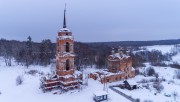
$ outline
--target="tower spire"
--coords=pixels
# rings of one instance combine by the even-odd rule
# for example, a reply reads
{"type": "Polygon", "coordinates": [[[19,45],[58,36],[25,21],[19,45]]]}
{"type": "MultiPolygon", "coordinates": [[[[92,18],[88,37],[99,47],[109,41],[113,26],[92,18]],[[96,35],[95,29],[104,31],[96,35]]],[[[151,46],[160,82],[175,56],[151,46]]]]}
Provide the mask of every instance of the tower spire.
{"type": "Polygon", "coordinates": [[[64,14],[63,27],[64,28],[66,28],[66,3],[65,5],[64,14]]]}

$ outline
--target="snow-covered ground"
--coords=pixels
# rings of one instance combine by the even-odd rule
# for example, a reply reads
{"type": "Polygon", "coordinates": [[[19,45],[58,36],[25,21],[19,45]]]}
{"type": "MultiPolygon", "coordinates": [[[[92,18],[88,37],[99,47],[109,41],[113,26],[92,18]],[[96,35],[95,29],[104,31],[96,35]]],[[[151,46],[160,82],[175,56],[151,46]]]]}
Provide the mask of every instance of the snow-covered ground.
{"type": "MultiPolygon", "coordinates": [[[[157,45],[153,46],[146,46],[142,48],[146,48],[148,51],[157,50],[158,50],[162,52],[162,54],[171,53],[174,51],[175,51],[175,46],[173,45],[157,45]]],[[[176,62],[180,64],[180,51],[177,51],[177,54],[173,56],[172,57],[172,61],[169,63],[173,62],[176,62]]],[[[176,48],[179,50],[180,50],[180,48],[176,48]]]]}
{"type": "MultiPolygon", "coordinates": [[[[51,72],[51,66],[30,66],[28,69],[24,66],[18,65],[15,63],[13,63],[13,66],[9,67],[5,66],[4,62],[2,57],[0,57],[0,93],[1,91],[0,98],[0,102],[94,102],[93,97],[93,92],[97,91],[98,90],[103,90],[103,84],[102,84],[98,81],[96,81],[92,79],[88,79],[88,86],[84,86],[82,90],[73,90],[63,94],[54,94],[52,93],[59,92],[59,90],[43,93],[40,88],[39,90],[41,74],[38,74],[42,72],[46,74],[51,72]],[[19,75],[23,76],[24,81],[21,85],[17,86],[16,83],[16,79],[19,75]],[[31,70],[36,70],[39,72],[34,75],[32,75],[25,73],[31,70]]],[[[175,69],[168,67],[154,67],[156,72],[159,73],[159,77],[162,78],[162,77],[166,79],[166,81],[161,83],[164,87],[164,90],[156,95],[153,94],[156,93],[155,89],[149,90],[144,88],[142,89],[138,89],[130,91],[125,89],[125,90],[119,89],[121,88],[115,88],[133,97],[134,98],[138,98],[143,102],[143,100],[151,100],[154,102],[174,102],[174,98],[172,97],[173,96],[169,97],[164,96],[164,93],[172,94],[175,90],[179,95],[175,101],[180,102],[180,80],[178,79],[173,79],[175,69]],[[174,83],[167,84],[171,81],[174,81],[174,83]]],[[[109,94],[109,98],[108,102],[130,102],[129,100],[109,89],[108,90],[109,94]]],[[[173,47],[173,45],[158,45],[156,46],[148,46],[147,48],[148,50],[152,50],[154,49],[162,51],[163,54],[170,52],[173,47]]],[[[139,75],[134,78],[128,79],[129,82],[135,82],[139,81],[143,79],[150,79],[155,77],[145,77],[141,75],[139,75]]],[[[173,56],[173,58],[172,58],[174,62],[180,62],[180,53],[176,54],[178,55],[173,56]]],[[[87,73],[96,71],[98,69],[92,68],[88,68],[84,71],[87,73]]],[[[124,81],[118,81],[120,82],[109,83],[108,86],[122,83],[124,81]]],[[[146,64],[147,67],[151,65],[146,64]]]]}
{"type": "MultiPolygon", "coordinates": [[[[102,84],[98,81],[91,79],[88,80],[88,86],[84,86],[83,90],[79,91],[80,90],[75,90],[62,94],[53,94],[54,92],[58,92],[58,90],[50,92],[44,93],[39,88],[40,84],[40,80],[39,80],[41,76],[38,73],[34,75],[26,74],[24,73],[27,72],[30,70],[38,70],[39,72],[48,73],[50,72],[50,66],[45,67],[41,66],[31,66],[27,69],[26,67],[18,65],[14,65],[10,67],[6,67],[1,60],[0,69],[0,92],[3,94],[0,94],[0,102],[94,102],[93,99],[93,92],[97,91],[98,90],[103,90],[103,84],[102,84]],[[18,75],[22,75],[24,80],[23,84],[18,86],[16,84],[16,79],[18,75]]],[[[111,90],[107,90],[109,91],[109,101],[107,102],[117,102],[117,100],[120,100],[124,102],[129,102],[127,99],[119,95],[111,90]]]]}
{"type": "Polygon", "coordinates": [[[175,46],[173,45],[156,45],[152,46],[148,46],[144,48],[148,48],[146,49],[150,51],[154,50],[158,50],[162,52],[162,54],[169,53],[171,52],[173,47],[175,46]]]}
{"type": "Polygon", "coordinates": [[[180,53],[178,53],[178,54],[172,57],[172,59],[175,63],[176,62],[180,64],[180,53]]]}
{"type": "MultiPolygon", "coordinates": [[[[58,94],[54,95],[53,93],[58,91],[59,90],[55,91],[44,93],[39,89],[40,82],[39,80],[41,76],[38,74],[32,75],[28,74],[24,74],[30,70],[35,69],[39,71],[40,72],[46,73],[50,72],[50,66],[45,67],[39,66],[31,66],[28,69],[23,66],[17,66],[7,67],[1,64],[0,69],[0,90],[2,93],[0,96],[0,102],[51,102],[49,101],[56,102],[60,102],[58,101],[65,102],[74,102],[74,100],[77,102],[94,102],[92,98],[93,96],[93,92],[97,91],[98,90],[103,90],[103,85],[98,81],[91,79],[88,80],[88,86],[84,86],[83,90],[80,91],[78,90],[71,91],[63,94],[58,94]],[[16,78],[18,75],[22,75],[24,80],[23,84],[18,86],[16,84],[16,78]]],[[[158,72],[161,78],[162,77],[163,77],[168,81],[164,82],[163,81],[164,89],[161,93],[161,94],[154,95],[155,91],[155,90],[150,91],[146,89],[139,89],[131,91],[127,90],[123,90],[119,88],[118,89],[134,98],[138,98],[142,100],[144,100],[149,99],[154,101],[155,102],[161,102],[170,101],[174,102],[172,97],[166,97],[165,98],[164,93],[168,93],[172,94],[175,91],[179,92],[180,88],[180,81],[178,82],[175,78],[174,81],[177,83],[173,84],[168,84],[169,80],[173,79],[174,71],[177,69],[173,69],[168,67],[155,67],[157,73],[158,72]]],[[[107,102],[117,102],[117,100],[121,100],[123,102],[128,102],[130,101],[126,99],[113,91],[109,89],[108,88],[109,96],[109,101],[107,102]]],[[[143,79],[147,79],[152,77],[146,77],[138,75],[134,78],[128,79],[129,82],[139,81],[143,79]]],[[[114,85],[124,82],[122,81],[118,81],[120,82],[116,82],[108,84],[109,85],[114,85]]],[[[87,69],[87,72],[91,72],[97,69],[87,69]]],[[[177,98],[177,100],[180,100],[180,98],[177,98]]]]}
{"type": "MultiPolygon", "coordinates": [[[[162,83],[163,87],[164,85],[164,90],[163,88],[162,92],[158,93],[157,92],[152,86],[151,84],[153,83],[148,83],[150,84],[149,87],[150,85],[150,90],[143,87],[143,88],[136,89],[131,91],[126,89],[123,89],[116,87],[116,89],[120,90],[120,91],[133,97],[134,98],[138,98],[142,101],[146,100],[150,100],[154,102],[176,102],[180,102],[180,80],[176,79],[173,79],[174,75],[174,71],[177,69],[173,69],[169,67],[154,67],[155,71],[159,74],[159,78],[163,78],[167,80],[163,82],[162,83]],[[172,96],[173,92],[177,92],[179,94],[176,100],[177,101],[174,101],[173,94],[172,96]],[[171,95],[171,97],[167,97],[163,94],[167,94],[171,95]],[[167,84],[171,81],[174,81],[174,83],[167,84]],[[157,95],[155,95],[153,94],[157,93],[157,95]]],[[[146,79],[146,80],[154,78],[155,77],[145,77],[141,75],[137,75],[135,78],[129,79],[128,80],[129,82],[133,81],[137,82],[143,80],[141,79],[146,79]]],[[[143,84],[139,84],[140,86],[143,84]]]]}

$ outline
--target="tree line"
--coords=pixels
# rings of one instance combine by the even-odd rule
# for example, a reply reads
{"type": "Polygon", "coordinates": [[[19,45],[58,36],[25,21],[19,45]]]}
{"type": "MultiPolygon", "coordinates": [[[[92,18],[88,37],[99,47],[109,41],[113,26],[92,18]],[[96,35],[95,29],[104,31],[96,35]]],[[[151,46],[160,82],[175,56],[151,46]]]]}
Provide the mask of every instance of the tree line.
{"type": "Polygon", "coordinates": [[[55,44],[52,43],[51,40],[47,39],[41,41],[43,42],[39,43],[33,42],[31,37],[29,36],[27,39],[27,41],[21,41],[23,42],[12,40],[1,39],[0,42],[0,56],[2,56],[3,57],[5,62],[7,66],[11,66],[12,64],[12,59],[13,59],[20,65],[24,65],[28,67],[30,66],[28,65],[49,65],[54,57],[55,55],[55,44]]]}
{"type": "MultiPolygon", "coordinates": [[[[144,61],[145,62],[149,62],[154,65],[159,64],[163,64],[159,62],[171,60],[171,58],[172,54],[168,54],[164,55],[159,51],[153,50],[155,51],[142,51],[134,53],[133,51],[139,50],[141,44],[139,45],[133,46],[134,43],[131,45],[131,43],[122,45],[124,44],[123,43],[119,45],[119,43],[115,44],[111,44],[116,42],[102,43],[88,43],[76,42],[74,43],[75,59],[75,67],[80,70],[82,66],[83,67],[96,65],[97,68],[106,68],[107,66],[107,58],[111,53],[112,48],[118,48],[120,45],[126,49],[126,47],[131,46],[130,51],[130,54],[132,58],[133,62],[133,67],[138,67],[143,66],[144,61]]],[[[47,39],[43,40],[39,43],[35,42],[33,42],[33,39],[29,36],[26,41],[21,41],[11,40],[1,39],[0,42],[0,56],[2,56],[7,66],[11,66],[12,64],[12,60],[15,60],[17,64],[22,65],[29,67],[29,65],[43,65],[45,66],[50,64],[54,62],[56,51],[56,43],[52,43],[51,40],[47,39]]],[[[139,42],[138,40],[137,43],[139,42]]],[[[126,43],[128,42],[123,42],[126,43]]]]}

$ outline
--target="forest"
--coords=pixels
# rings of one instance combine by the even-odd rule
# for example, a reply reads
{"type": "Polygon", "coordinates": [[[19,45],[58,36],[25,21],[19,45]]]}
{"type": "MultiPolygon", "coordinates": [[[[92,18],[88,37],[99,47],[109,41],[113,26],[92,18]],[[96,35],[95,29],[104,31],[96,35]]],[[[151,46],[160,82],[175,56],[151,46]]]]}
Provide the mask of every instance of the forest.
{"type": "MultiPolygon", "coordinates": [[[[152,51],[148,51],[145,49],[143,49],[145,51],[137,51],[143,48],[143,46],[158,45],[169,45],[176,44],[180,43],[180,42],[179,38],[178,40],[169,40],[149,41],[130,41],[110,42],[96,42],[92,43],[74,42],[74,52],[76,56],[75,59],[75,65],[78,70],[82,67],[87,66],[91,66],[95,65],[98,68],[106,68],[107,66],[107,58],[111,53],[112,48],[115,48],[116,53],[119,47],[123,47],[124,49],[129,48],[130,52],[130,56],[132,57],[133,63],[133,67],[139,67],[144,66],[143,63],[148,62],[149,62],[154,65],[164,65],[165,67],[165,63],[162,62],[171,60],[171,56],[172,56],[176,53],[163,54],[159,51],[156,50],[152,51]],[[133,52],[136,51],[136,53],[133,52]]],[[[56,44],[51,41],[52,40],[46,39],[45,39],[38,43],[39,42],[33,42],[33,40],[30,36],[24,41],[8,40],[4,39],[0,39],[0,55],[4,60],[7,66],[11,66],[12,65],[12,61],[15,60],[17,64],[25,66],[28,68],[30,64],[31,65],[39,65],[46,66],[52,63],[55,63],[56,48],[56,44]]]]}

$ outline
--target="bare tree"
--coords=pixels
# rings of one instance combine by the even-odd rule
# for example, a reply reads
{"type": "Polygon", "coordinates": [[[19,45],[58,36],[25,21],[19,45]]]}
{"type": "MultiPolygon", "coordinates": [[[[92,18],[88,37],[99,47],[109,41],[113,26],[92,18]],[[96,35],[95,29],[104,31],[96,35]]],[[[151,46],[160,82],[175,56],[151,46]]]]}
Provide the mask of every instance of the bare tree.
{"type": "Polygon", "coordinates": [[[11,66],[12,56],[12,47],[10,43],[10,41],[4,39],[1,46],[2,52],[1,53],[4,59],[6,66],[11,66]]]}

